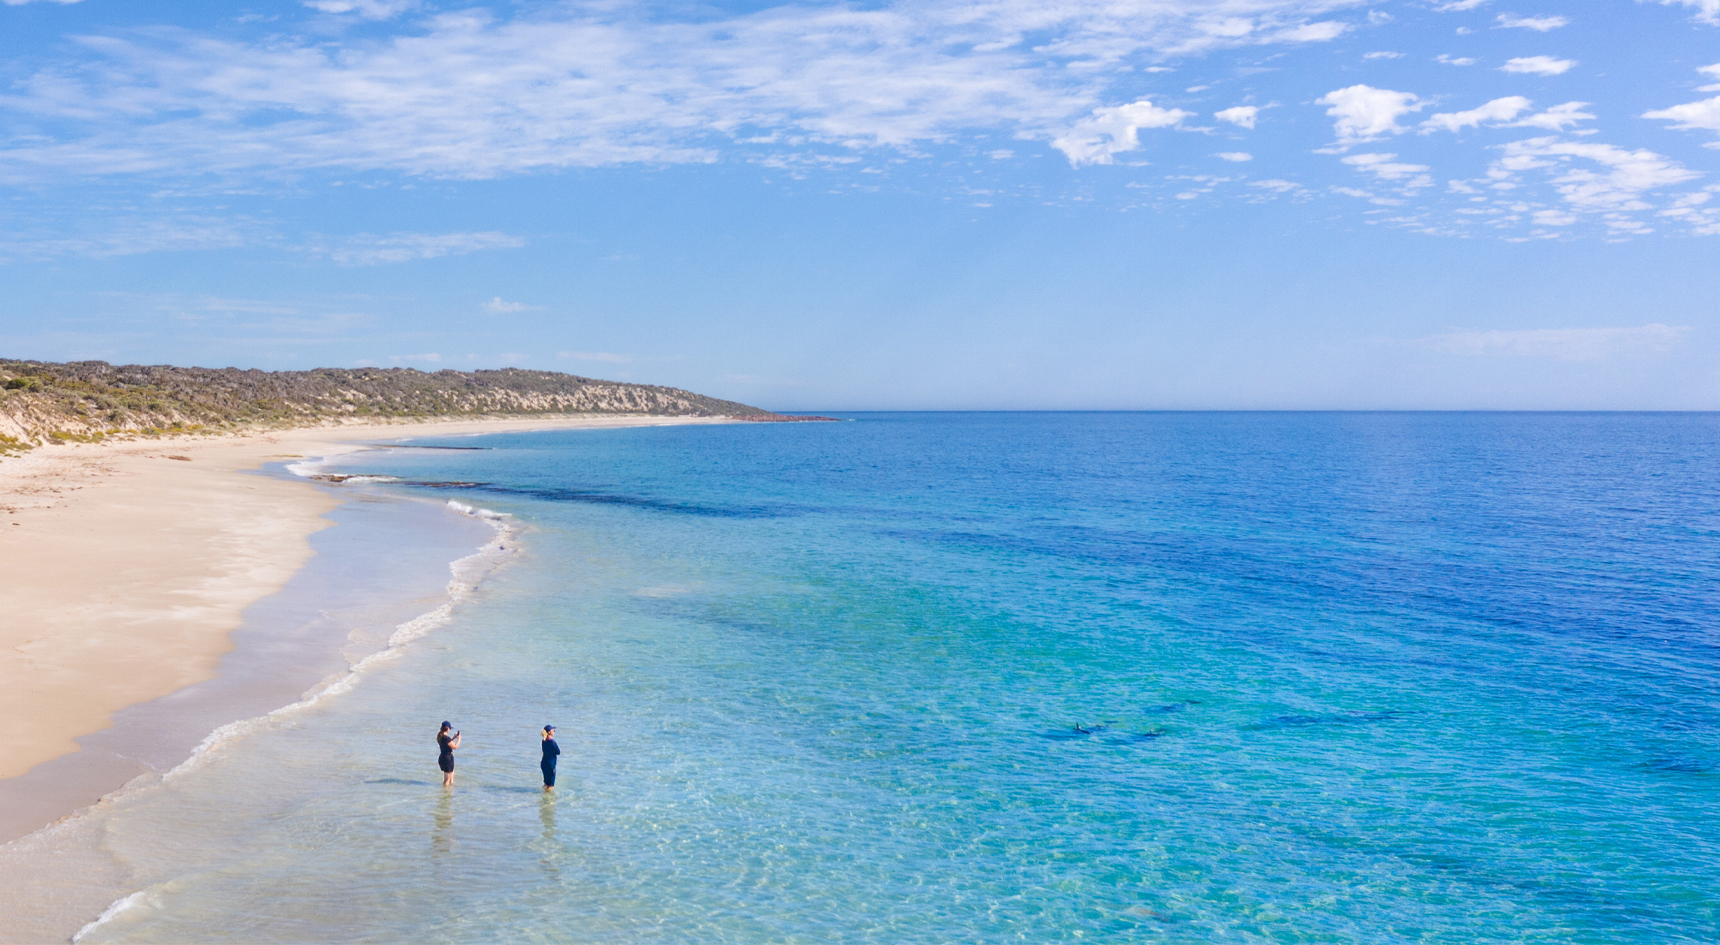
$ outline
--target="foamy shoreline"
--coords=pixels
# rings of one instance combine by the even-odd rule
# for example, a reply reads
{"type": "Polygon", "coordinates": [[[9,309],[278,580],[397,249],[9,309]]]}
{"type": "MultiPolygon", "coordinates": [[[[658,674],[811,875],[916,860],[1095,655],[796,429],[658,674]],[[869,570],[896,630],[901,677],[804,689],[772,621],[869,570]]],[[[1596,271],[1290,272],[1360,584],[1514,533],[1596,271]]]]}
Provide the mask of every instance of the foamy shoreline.
{"type": "Polygon", "coordinates": [[[272,461],[312,460],[323,464],[373,443],[427,435],[447,436],[518,430],[618,427],[716,421],[684,418],[604,417],[514,419],[300,429],[238,436],[170,439],[49,447],[0,463],[0,544],[7,566],[0,570],[0,598],[8,602],[7,620],[0,627],[0,710],[9,721],[10,750],[0,761],[0,785],[25,790],[30,803],[9,804],[10,814],[0,814],[0,843],[23,836],[158,768],[114,754],[67,777],[38,786],[21,777],[52,761],[82,756],[77,739],[104,730],[120,712],[213,678],[247,607],[277,592],[311,558],[310,536],[330,524],[325,516],[341,502],[334,490],[305,479],[247,474],[272,461]]]}

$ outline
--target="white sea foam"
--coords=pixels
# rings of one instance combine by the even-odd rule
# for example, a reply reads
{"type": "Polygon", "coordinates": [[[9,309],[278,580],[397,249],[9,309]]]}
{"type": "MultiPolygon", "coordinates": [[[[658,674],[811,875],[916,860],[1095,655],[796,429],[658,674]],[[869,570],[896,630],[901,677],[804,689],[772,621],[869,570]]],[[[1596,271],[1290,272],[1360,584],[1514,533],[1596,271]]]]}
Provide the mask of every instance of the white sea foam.
{"type": "Polygon", "coordinates": [[[141,890],[117,900],[108,906],[97,919],[87,924],[71,937],[71,941],[74,945],[91,932],[137,904],[144,898],[147,890],[141,890]]]}
{"type": "Polygon", "coordinates": [[[510,513],[503,513],[476,507],[454,500],[448,500],[447,505],[453,510],[495,523],[512,517],[510,513]]]}
{"type": "Polygon", "coordinates": [[[287,464],[284,468],[290,473],[296,476],[308,478],[320,474],[328,465],[325,457],[318,457],[287,464]]]}
{"type": "Polygon", "coordinates": [[[447,599],[434,609],[397,625],[382,649],[365,656],[349,666],[347,672],[328,680],[309,691],[300,700],[259,716],[232,722],[215,729],[195,748],[186,760],[164,774],[162,780],[167,781],[197,768],[221,747],[250,733],[264,729],[282,718],[354,689],[368,671],[399,656],[403,647],[449,622],[456,606],[470,596],[485,576],[508,556],[507,546],[518,532],[507,515],[449,500],[448,505],[453,510],[485,521],[496,530],[496,537],[477,551],[450,564],[452,578],[446,588],[447,599]]]}

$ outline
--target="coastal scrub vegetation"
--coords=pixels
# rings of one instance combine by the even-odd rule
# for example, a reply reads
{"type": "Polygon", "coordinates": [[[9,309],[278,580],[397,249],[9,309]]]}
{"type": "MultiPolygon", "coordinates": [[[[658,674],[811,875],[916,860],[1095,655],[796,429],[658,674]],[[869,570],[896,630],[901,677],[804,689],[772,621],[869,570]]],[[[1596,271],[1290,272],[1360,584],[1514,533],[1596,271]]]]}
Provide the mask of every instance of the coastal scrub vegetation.
{"type": "Polygon", "coordinates": [[[95,360],[67,363],[0,360],[0,455],[48,442],[92,442],[113,436],[149,436],[222,433],[261,427],[280,428],[356,421],[379,422],[461,417],[608,414],[785,419],[767,411],[674,388],[600,380],[555,372],[517,369],[425,372],[409,368],[316,369],[302,372],[128,365],[118,366],[95,360]]]}

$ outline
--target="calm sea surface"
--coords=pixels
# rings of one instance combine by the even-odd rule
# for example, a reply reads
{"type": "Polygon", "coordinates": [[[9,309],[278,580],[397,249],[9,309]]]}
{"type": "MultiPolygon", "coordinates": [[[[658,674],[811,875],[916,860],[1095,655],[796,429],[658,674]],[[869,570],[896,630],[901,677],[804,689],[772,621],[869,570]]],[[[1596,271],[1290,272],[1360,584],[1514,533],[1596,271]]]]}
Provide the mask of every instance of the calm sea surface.
{"type": "Polygon", "coordinates": [[[402,478],[379,489],[503,511],[521,531],[504,566],[437,628],[343,693],[228,744],[106,820],[104,844],[137,878],[134,898],[83,941],[827,942],[1712,942],[1720,938],[1720,417],[1710,415],[872,414],[851,422],[558,432],[419,442],[482,449],[380,450],[348,458],[341,470],[402,478]],[[464,731],[457,790],[443,794],[432,739],[443,718],[464,731]],[[551,800],[539,794],[537,729],[560,726],[561,787],[551,800]]]}

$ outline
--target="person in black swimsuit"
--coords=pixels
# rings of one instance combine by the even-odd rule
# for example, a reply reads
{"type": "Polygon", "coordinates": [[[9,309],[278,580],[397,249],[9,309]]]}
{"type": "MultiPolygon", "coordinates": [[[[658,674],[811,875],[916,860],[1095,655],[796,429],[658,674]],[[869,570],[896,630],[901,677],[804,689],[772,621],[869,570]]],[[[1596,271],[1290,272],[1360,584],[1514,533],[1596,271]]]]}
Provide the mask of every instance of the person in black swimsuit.
{"type": "Polygon", "coordinates": [[[556,768],[560,751],[559,747],[554,737],[556,730],[553,725],[544,725],[542,735],[542,759],[540,763],[544,782],[544,792],[550,792],[554,789],[556,777],[556,768]]]}
{"type": "Polygon", "coordinates": [[[453,787],[455,766],[453,752],[460,747],[460,732],[452,730],[451,722],[444,721],[437,737],[439,748],[438,766],[443,773],[443,787],[448,788],[453,787]]]}

